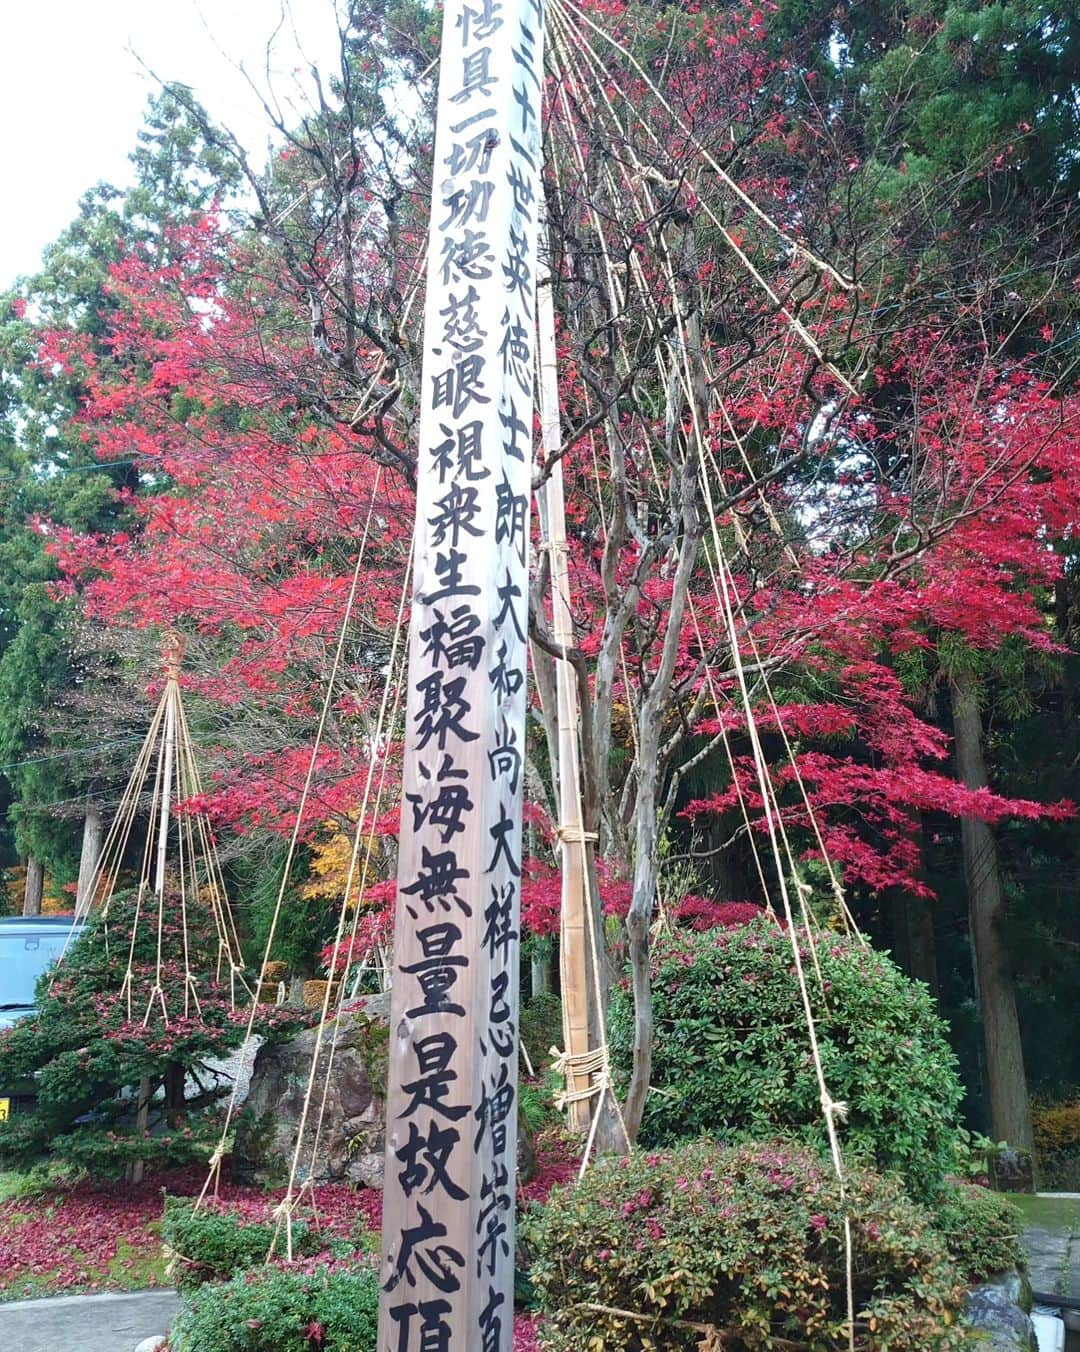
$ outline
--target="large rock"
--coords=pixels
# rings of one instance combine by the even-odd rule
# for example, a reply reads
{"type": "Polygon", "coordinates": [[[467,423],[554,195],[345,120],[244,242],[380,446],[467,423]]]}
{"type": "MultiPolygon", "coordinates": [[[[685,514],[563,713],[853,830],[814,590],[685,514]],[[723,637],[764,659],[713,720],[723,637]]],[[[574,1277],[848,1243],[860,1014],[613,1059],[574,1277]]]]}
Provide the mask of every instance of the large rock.
{"type": "Polygon", "coordinates": [[[966,1297],[964,1315],[976,1336],[971,1344],[974,1352],[1038,1352],[1034,1326],[1023,1305],[1030,1305],[1030,1289],[1023,1278],[1015,1274],[1007,1274],[974,1288],[966,1297]]]}
{"type": "MultiPolygon", "coordinates": [[[[382,1187],[385,1113],[383,1099],[386,1065],[388,996],[367,998],[362,1009],[339,1015],[324,1031],[297,1170],[297,1180],[333,1181],[345,1179],[373,1187],[382,1187]],[[321,1130],[317,1130],[329,1067],[329,1084],[321,1130]]],[[[262,1170],[288,1171],[293,1160],[317,1041],[317,1029],[309,1029],[287,1042],[262,1046],[257,1056],[246,1103],[250,1115],[245,1129],[238,1134],[237,1155],[241,1163],[262,1170]]]]}

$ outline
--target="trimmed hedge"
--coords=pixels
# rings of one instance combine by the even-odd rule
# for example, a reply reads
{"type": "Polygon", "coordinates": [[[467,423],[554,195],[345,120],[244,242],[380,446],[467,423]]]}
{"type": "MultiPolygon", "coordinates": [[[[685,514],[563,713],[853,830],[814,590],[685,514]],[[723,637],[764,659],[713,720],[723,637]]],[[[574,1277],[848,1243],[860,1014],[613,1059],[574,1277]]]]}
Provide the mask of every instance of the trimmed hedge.
{"type": "MultiPolygon", "coordinates": [[[[196,1211],[189,1200],[166,1198],[162,1236],[169,1260],[170,1274],[180,1290],[194,1289],[207,1282],[220,1282],[266,1261],[275,1237],[275,1224],[244,1222],[231,1214],[216,1210],[212,1206],[196,1211]]],[[[310,1231],[304,1222],[294,1222],[292,1229],[293,1251],[301,1255],[317,1253],[321,1245],[318,1237],[310,1231]]]]}
{"type": "Polygon", "coordinates": [[[242,1273],[222,1285],[205,1285],[187,1299],[170,1332],[170,1352],[313,1352],[373,1352],[376,1347],[379,1297],[377,1275],[373,1269],[338,1271],[322,1266],[307,1274],[293,1269],[270,1267],[242,1273]]]}
{"type": "Polygon", "coordinates": [[[1003,1272],[1026,1268],[1026,1257],[1020,1241],[1024,1220],[1018,1208],[1003,1195],[974,1184],[955,1184],[948,1187],[934,1204],[934,1225],[945,1241],[951,1256],[961,1275],[973,1286],[1003,1272]]]}
{"type": "Polygon", "coordinates": [[[542,1326],[545,1346],[564,1352],[679,1350],[728,1347],[744,1352],[801,1348],[821,1352],[847,1348],[844,1213],[852,1218],[856,1346],[859,1352],[944,1352],[966,1345],[957,1320],[965,1289],[928,1212],[909,1200],[897,1180],[858,1169],[848,1172],[846,1207],[833,1171],[809,1148],[779,1144],[718,1149],[710,1143],[697,1143],[666,1154],[639,1153],[625,1160],[598,1162],[579,1183],[554,1190],[545,1207],[526,1213],[521,1233],[534,1286],[548,1321],[542,1326]]]}
{"type": "MultiPolygon", "coordinates": [[[[651,1085],[638,1141],[644,1146],[670,1146],[707,1135],[726,1142],[788,1136],[826,1147],[817,1081],[787,933],[766,917],[734,929],[680,934],[659,942],[653,954],[655,1035],[651,1085]]],[[[819,990],[809,951],[803,961],[812,989],[823,1068],[831,1097],[847,1105],[847,1120],[840,1133],[846,1155],[901,1176],[914,1198],[931,1200],[957,1165],[957,1110],[962,1094],[954,1057],[926,987],[904,975],[887,957],[840,935],[828,934],[817,944],[823,991],[819,990]]],[[[612,992],[610,1038],[615,1069],[625,1078],[632,1062],[633,1014],[629,993],[621,988],[612,992]]]]}

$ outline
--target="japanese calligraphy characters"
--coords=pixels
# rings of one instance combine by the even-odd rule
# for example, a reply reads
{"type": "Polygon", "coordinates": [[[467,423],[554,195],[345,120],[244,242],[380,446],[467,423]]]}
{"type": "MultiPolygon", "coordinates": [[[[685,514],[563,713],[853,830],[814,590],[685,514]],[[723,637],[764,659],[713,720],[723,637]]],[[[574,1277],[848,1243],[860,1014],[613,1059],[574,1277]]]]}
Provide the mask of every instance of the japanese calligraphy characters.
{"type": "Polygon", "coordinates": [[[517,997],[534,336],[536,244],[540,187],[541,0],[449,0],[444,16],[427,289],[404,785],[393,974],[379,1352],[510,1352],[517,1102],[517,997]]]}

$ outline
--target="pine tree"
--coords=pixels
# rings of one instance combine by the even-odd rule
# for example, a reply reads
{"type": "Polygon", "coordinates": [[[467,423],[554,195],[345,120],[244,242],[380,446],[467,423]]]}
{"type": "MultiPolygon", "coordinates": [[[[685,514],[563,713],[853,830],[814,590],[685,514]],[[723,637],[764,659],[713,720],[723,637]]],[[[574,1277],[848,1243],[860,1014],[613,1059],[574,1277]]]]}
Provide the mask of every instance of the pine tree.
{"type": "MultiPolygon", "coordinates": [[[[218,930],[208,909],[167,891],[163,898],[164,924],[148,923],[146,913],[157,908],[158,899],[133,893],[114,895],[106,912],[91,919],[56,970],[39,978],[36,1015],[0,1035],[0,1081],[6,1086],[23,1082],[33,1086],[34,1108],[0,1125],[0,1161],[22,1166],[45,1156],[69,1162],[98,1176],[121,1176],[135,1165],[174,1166],[206,1160],[218,1143],[222,1126],[221,1101],[232,1086],[214,1075],[212,1064],[244,1043],[249,1011],[235,1006],[228,971],[219,970],[218,930]],[[147,1095],[147,1134],[138,1128],[140,1086],[147,1095]]],[[[255,1034],[271,1040],[287,1038],[306,1022],[303,1013],[281,1006],[260,1005],[254,1024],[255,1034]]]]}

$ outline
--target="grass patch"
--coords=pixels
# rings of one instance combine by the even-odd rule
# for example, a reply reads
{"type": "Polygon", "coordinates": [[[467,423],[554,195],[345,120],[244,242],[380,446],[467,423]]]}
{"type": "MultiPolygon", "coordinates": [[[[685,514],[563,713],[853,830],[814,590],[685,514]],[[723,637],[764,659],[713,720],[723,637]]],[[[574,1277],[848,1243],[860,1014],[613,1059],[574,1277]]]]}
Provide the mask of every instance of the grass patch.
{"type": "Polygon", "coordinates": [[[1011,1194],[1007,1197],[1021,1212],[1027,1226],[1063,1232],[1080,1233],[1080,1199],[1070,1199],[1043,1197],[1032,1194],[1011,1194]]]}
{"type": "MultiPolygon", "coordinates": [[[[153,1251],[133,1246],[124,1237],[118,1241],[116,1252],[102,1276],[102,1282],[112,1289],[137,1290],[169,1285],[165,1272],[167,1264],[160,1243],[153,1251]]],[[[148,1227],[160,1239],[161,1225],[148,1227]]]]}
{"type": "Polygon", "coordinates": [[[33,1173],[6,1171],[0,1171],[0,1205],[30,1195],[41,1189],[33,1173]]]}

